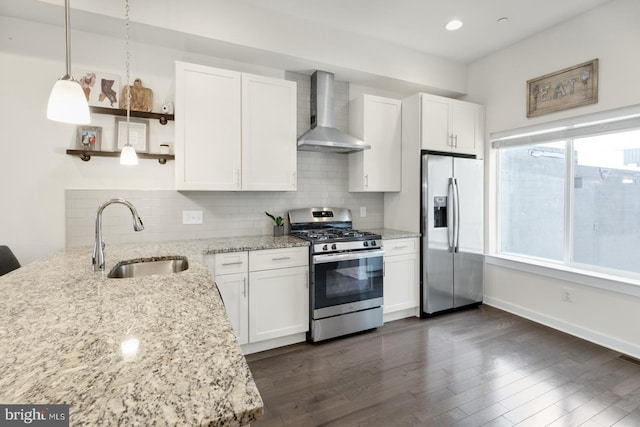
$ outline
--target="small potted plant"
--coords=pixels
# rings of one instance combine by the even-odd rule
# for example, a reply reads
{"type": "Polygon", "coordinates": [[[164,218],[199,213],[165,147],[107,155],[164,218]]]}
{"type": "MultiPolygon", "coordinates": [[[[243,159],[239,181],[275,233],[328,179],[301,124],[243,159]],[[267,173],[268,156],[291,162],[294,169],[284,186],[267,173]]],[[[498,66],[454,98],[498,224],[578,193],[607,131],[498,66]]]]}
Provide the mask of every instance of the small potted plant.
{"type": "Polygon", "coordinates": [[[276,217],[273,215],[265,211],[265,213],[268,217],[272,219],[275,225],[273,227],[273,233],[274,237],[279,237],[284,236],[284,225],[283,218],[280,216],[276,217]]]}

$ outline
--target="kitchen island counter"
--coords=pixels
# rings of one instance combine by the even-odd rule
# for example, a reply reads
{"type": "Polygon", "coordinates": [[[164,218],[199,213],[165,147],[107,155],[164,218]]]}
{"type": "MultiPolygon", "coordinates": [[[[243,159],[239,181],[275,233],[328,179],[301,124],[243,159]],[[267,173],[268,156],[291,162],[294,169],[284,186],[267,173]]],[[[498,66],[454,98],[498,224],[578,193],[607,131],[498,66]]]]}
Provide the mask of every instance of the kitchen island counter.
{"type": "Polygon", "coordinates": [[[118,261],[153,256],[187,255],[190,269],[179,273],[124,279],[108,279],[105,273],[94,273],[91,268],[91,247],[68,249],[14,271],[0,278],[0,290],[4,298],[0,308],[0,401],[4,404],[41,404],[66,403],[70,405],[70,425],[243,425],[259,419],[263,413],[263,403],[227,317],[223,304],[203,260],[203,254],[244,249],[248,240],[253,250],[308,245],[305,241],[291,237],[278,238],[260,236],[252,238],[214,239],[106,246],[107,273],[118,261]]]}

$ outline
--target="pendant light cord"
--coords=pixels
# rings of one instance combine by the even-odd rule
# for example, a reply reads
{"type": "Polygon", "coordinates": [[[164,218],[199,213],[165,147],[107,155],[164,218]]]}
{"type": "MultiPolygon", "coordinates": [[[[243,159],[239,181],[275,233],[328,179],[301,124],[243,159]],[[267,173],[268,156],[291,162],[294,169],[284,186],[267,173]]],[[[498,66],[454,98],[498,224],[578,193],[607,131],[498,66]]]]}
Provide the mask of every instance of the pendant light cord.
{"type": "Polygon", "coordinates": [[[126,93],[127,117],[126,115],[127,123],[127,133],[126,146],[130,146],[130,113],[131,105],[130,70],[130,49],[129,45],[130,39],[130,31],[129,8],[129,0],[125,0],[125,32],[126,36],[125,40],[126,54],[126,93]]]}
{"type": "Polygon", "coordinates": [[[70,79],[72,79],[71,74],[71,69],[70,46],[70,11],[69,0],[65,0],[65,24],[66,58],[66,75],[70,79]]]}

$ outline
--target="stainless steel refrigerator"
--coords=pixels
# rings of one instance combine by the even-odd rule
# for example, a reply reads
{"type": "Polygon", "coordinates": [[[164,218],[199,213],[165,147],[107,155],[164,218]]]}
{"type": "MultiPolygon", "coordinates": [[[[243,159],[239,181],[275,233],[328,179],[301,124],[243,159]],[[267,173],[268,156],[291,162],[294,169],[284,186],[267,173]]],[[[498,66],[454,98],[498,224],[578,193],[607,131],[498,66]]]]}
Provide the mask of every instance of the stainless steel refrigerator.
{"type": "Polygon", "coordinates": [[[453,156],[434,154],[422,151],[422,176],[421,198],[422,268],[421,309],[423,316],[482,302],[483,290],[484,237],[483,232],[483,163],[472,156],[453,156]]]}

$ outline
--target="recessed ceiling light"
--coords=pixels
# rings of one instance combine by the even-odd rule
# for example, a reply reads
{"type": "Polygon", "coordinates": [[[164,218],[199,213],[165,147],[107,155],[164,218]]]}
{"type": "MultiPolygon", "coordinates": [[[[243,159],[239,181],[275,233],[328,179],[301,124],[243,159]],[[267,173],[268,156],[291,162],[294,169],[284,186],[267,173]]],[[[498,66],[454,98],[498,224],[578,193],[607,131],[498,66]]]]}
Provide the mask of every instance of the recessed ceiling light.
{"type": "Polygon", "coordinates": [[[462,21],[461,21],[457,19],[453,19],[446,24],[445,28],[450,31],[454,31],[460,29],[463,25],[462,21]]]}

